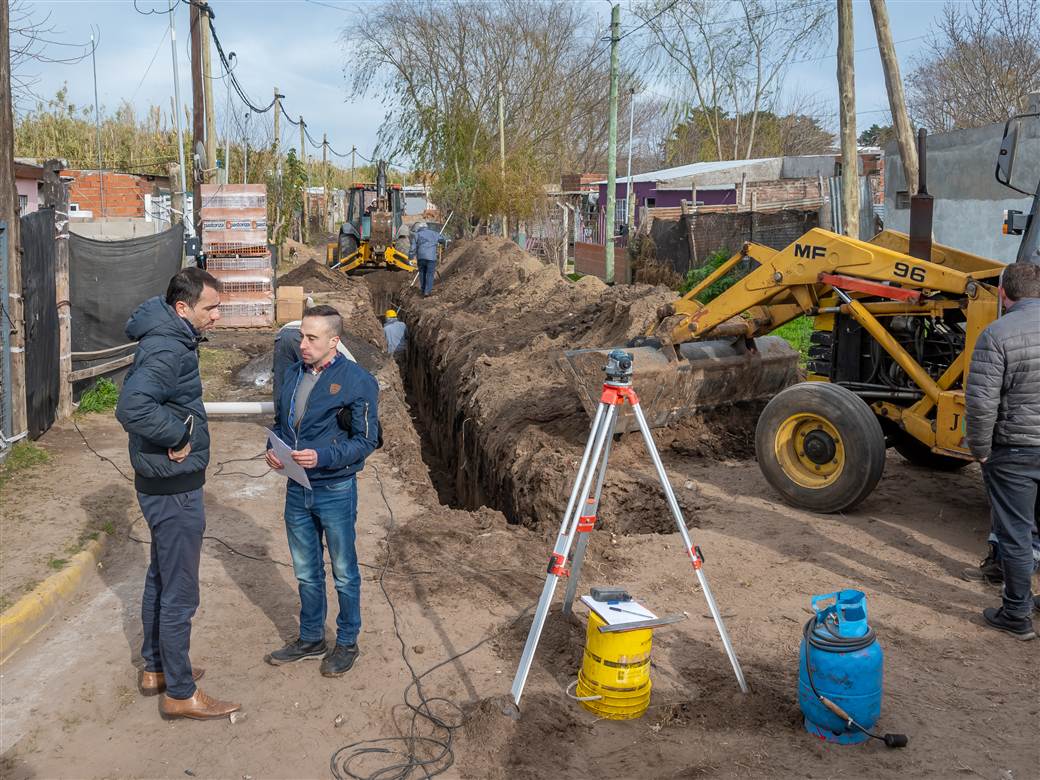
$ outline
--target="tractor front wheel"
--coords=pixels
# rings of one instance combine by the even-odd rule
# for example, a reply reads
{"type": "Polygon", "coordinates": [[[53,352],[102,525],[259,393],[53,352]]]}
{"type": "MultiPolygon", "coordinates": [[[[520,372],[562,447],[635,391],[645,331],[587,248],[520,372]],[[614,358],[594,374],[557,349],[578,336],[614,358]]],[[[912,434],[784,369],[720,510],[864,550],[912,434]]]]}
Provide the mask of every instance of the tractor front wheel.
{"type": "Polygon", "coordinates": [[[867,403],[846,388],[823,382],[804,382],[785,389],[771,400],[760,417],[756,429],[756,451],[761,471],[772,487],[778,491],[786,503],[816,512],[833,513],[849,510],[866,498],[877,485],[883,472],[885,460],[885,438],[877,418],[867,403]]]}

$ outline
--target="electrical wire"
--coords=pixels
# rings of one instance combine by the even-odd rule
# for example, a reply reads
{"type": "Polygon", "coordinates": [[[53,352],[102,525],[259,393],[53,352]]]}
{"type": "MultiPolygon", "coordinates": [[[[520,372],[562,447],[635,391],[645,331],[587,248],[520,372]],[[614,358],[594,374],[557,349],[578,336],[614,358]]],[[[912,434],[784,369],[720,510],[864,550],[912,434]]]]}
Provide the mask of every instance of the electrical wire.
{"type": "MultiPolygon", "coordinates": [[[[453,740],[455,732],[466,723],[462,707],[445,697],[429,697],[423,691],[421,681],[433,672],[476,650],[525,617],[534,607],[529,607],[514,618],[491,632],[472,646],[434,665],[421,674],[417,673],[408,657],[405,641],[400,631],[397,609],[384,583],[385,567],[376,580],[391,610],[395,635],[400,646],[401,656],[412,678],[403,695],[404,705],[413,712],[407,736],[384,737],[357,741],[337,749],[330,758],[330,770],[335,780],[407,780],[415,772],[421,772],[427,779],[442,774],[454,764],[453,740]],[[399,761],[385,765],[366,775],[358,774],[352,770],[352,764],[365,757],[370,757],[377,754],[401,757],[399,761]],[[430,736],[419,734],[420,718],[444,735],[430,736]],[[433,713],[431,705],[436,703],[447,708],[456,716],[453,720],[433,713]],[[435,751],[431,758],[422,758],[417,754],[422,747],[435,751]],[[414,687],[419,703],[413,703],[408,696],[414,687]]],[[[385,487],[378,469],[373,466],[382,499],[390,516],[385,539],[386,555],[384,566],[388,565],[392,554],[391,540],[397,519],[385,493],[385,487]]]]}

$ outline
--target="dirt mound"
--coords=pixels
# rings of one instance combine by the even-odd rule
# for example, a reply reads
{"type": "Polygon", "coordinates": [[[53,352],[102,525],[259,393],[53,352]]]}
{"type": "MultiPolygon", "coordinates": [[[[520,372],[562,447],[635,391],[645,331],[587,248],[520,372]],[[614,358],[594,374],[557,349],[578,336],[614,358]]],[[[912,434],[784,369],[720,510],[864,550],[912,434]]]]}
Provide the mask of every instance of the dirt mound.
{"type": "MultiPolygon", "coordinates": [[[[411,287],[404,290],[404,317],[411,333],[405,373],[414,413],[431,432],[424,444],[428,462],[438,461],[443,483],[450,484],[456,506],[474,508],[485,504],[501,510],[511,522],[546,530],[558,527],[590,423],[569,378],[557,367],[563,350],[623,345],[655,321],[657,308],[675,297],[668,288],[634,284],[609,287],[589,276],[575,283],[561,277],[557,270],[500,238],[484,237],[456,243],[447,254],[433,296],[422,300],[411,287]]],[[[673,527],[661,490],[639,487],[652,472],[641,439],[626,436],[615,446],[606,486],[602,528],[618,533],[670,532],[673,527]]],[[[659,438],[677,454],[709,457],[746,454],[748,424],[741,413],[726,413],[693,418],[659,438]]],[[[683,507],[694,514],[703,502],[694,496],[682,496],[683,507]]]]}
{"type": "Polygon", "coordinates": [[[309,261],[278,278],[279,285],[296,286],[302,286],[306,293],[340,291],[348,290],[353,282],[342,273],[331,270],[315,259],[309,261]]]}

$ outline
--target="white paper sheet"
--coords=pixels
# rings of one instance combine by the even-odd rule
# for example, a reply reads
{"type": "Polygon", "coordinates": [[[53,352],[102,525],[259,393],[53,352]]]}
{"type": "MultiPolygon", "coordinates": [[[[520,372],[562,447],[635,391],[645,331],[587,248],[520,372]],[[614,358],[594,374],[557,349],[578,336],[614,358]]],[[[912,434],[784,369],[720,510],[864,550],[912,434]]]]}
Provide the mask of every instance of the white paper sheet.
{"type": "Polygon", "coordinates": [[[312,489],[305,469],[294,461],[291,456],[292,448],[278,437],[273,431],[268,430],[268,442],[275,455],[282,463],[284,467],[279,473],[296,482],[307,489],[312,489]]]}
{"type": "Polygon", "coordinates": [[[609,602],[597,601],[589,595],[583,595],[580,600],[609,625],[613,626],[642,621],[657,619],[658,616],[634,600],[615,602],[609,602]]]}

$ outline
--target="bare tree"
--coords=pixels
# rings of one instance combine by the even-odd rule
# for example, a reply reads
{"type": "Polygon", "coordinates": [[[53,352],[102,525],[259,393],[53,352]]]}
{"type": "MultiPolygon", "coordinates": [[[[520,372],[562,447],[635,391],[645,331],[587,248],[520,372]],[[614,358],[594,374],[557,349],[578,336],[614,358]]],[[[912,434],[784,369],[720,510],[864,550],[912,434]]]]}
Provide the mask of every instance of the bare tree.
{"type": "Polygon", "coordinates": [[[810,49],[828,34],[832,11],[830,3],[810,2],[791,3],[787,0],[739,0],[724,4],[713,0],[650,0],[636,4],[634,11],[655,42],[648,50],[657,74],[671,84],[681,102],[699,112],[714,147],[714,159],[735,159],[752,154],[761,113],[774,110],[784,74],[793,60],[810,49]]]}
{"type": "Polygon", "coordinates": [[[34,91],[40,77],[31,70],[34,63],[50,63],[73,64],[80,62],[90,54],[91,42],[73,43],[59,40],[63,34],[52,21],[50,11],[42,15],[36,12],[26,0],[11,0],[9,8],[10,15],[9,28],[4,34],[9,35],[12,101],[17,111],[44,99],[34,91]]]}
{"type": "MultiPolygon", "coordinates": [[[[388,114],[380,135],[381,150],[390,157],[399,152],[410,156],[419,167],[436,172],[435,194],[440,202],[474,217],[502,211],[520,217],[543,182],[557,180],[562,172],[594,169],[603,162],[607,131],[608,49],[597,26],[581,5],[559,1],[502,0],[495,3],[472,3],[461,0],[392,0],[371,8],[359,23],[343,32],[348,50],[346,72],[351,97],[382,93],[388,114]],[[507,164],[504,178],[499,169],[498,104],[500,90],[504,101],[507,164]]],[[[627,75],[621,86],[624,95],[633,82],[627,75]]]]}
{"type": "Polygon", "coordinates": [[[907,77],[908,106],[914,123],[934,131],[944,131],[1001,122],[1023,108],[1027,93],[1040,89],[1040,0],[971,0],[970,4],[948,2],[933,34],[926,43],[926,53],[914,60],[914,67],[907,77]]]}

